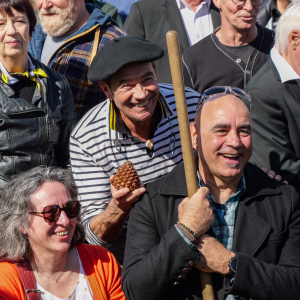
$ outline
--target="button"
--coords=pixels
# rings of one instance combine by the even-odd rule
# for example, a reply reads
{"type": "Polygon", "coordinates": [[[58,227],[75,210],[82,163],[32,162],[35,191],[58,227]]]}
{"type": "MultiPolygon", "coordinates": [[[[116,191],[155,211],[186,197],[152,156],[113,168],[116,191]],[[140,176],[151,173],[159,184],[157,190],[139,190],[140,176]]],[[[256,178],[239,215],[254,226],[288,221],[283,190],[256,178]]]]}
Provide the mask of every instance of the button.
{"type": "Polygon", "coordinates": [[[187,274],[191,271],[187,268],[185,268],[181,271],[183,271],[183,273],[187,274]]]}
{"type": "Polygon", "coordinates": [[[237,61],[235,62],[240,63],[241,61],[241,59],[239,58],[235,60],[237,61]]]}
{"type": "Polygon", "coordinates": [[[179,275],[178,278],[179,282],[180,281],[185,277],[183,275],[179,275]]]}
{"type": "Polygon", "coordinates": [[[219,235],[221,233],[218,231],[217,230],[216,235],[219,235]]]}
{"type": "Polygon", "coordinates": [[[250,74],[250,70],[246,70],[246,74],[250,74]]]}
{"type": "Polygon", "coordinates": [[[180,283],[176,281],[173,283],[173,286],[178,286],[180,283]]]}
{"type": "Polygon", "coordinates": [[[189,261],[188,264],[188,266],[192,267],[196,264],[192,261],[189,261]]]}

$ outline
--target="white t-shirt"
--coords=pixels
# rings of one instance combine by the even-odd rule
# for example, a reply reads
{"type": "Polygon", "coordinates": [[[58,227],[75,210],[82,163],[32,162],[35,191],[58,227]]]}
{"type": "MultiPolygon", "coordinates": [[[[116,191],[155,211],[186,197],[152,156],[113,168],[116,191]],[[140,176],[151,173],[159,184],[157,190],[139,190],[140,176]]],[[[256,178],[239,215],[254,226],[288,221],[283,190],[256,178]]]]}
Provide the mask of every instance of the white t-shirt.
{"type": "Polygon", "coordinates": [[[94,298],[89,284],[83,268],[82,265],[78,252],[77,253],[78,257],[80,266],[80,270],[79,277],[78,281],[74,289],[70,295],[69,297],[61,299],[53,295],[44,289],[37,283],[36,282],[37,289],[41,291],[40,296],[41,296],[41,300],[93,300],[94,298]]]}

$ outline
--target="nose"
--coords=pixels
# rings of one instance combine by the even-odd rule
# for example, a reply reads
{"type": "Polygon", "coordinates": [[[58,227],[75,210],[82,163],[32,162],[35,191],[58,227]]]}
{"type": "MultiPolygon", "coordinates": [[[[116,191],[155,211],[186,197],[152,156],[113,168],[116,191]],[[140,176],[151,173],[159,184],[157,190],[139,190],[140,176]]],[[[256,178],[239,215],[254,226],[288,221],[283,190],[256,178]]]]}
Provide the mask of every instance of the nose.
{"type": "Polygon", "coordinates": [[[57,221],[56,222],[57,225],[68,226],[70,222],[70,219],[69,219],[64,211],[61,211],[60,215],[57,221]]]}
{"type": "Polygon", "coordinates": [[[242,144],[239,134],[235,130],[231,130],[229,134],[227,136],[227,146],[229,146],[233,148],[239,148],[242,144]]]}
{"type": "Polygon", "coordinates": [[[48,9],[53,6],[52,2],[48,0],[37,0],[39,1],[36,1],[40,3],[37,3],[41,5],[38,5],[38,9],[42,8],[44,9],[48,9]]]}
{"type": "Polygon", "coordinates": [[[136,84],[135,88],[134,89],[134,98],[138,99],[142,99],[146,97],[146,91],[142,85],[140,84],[136,84]]]}
{"type": "Polygon", "coordinates": [[[246,0],[246,1],[243,8],[244,9],[248,11],[252,11],[253,9],[252,0],[246,0]]]}
{"type": "Polygon", "coordinates": [[[10,19],[7,23],[7,34],[12,36],[16,34],[17,32],[17,30],[16,30],[14,22],[10,19]]]}

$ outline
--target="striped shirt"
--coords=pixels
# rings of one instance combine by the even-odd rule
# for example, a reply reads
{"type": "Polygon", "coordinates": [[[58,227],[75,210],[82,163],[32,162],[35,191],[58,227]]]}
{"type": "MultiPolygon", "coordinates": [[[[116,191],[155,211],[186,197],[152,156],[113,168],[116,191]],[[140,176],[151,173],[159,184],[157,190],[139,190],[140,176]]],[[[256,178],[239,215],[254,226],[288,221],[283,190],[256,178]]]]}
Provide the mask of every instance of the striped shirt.
{"type": "MultiPolygon", "coordinates": [[[[74,178],[79,190],[81,204],[83,211],[83,218],[87,232],[87,239],[90,244],[109,245],[102,241],[94,234],[89,225],[92,218],[105,210],[111,198],[109,177],[115,174],[117,170],[125,161],[130,160],[137,171],[140,180],[146,184],[151,181],[160,177],[171,171],[175,165],[182,161],[182,154],[174,94],[172,85],[168,84],[160,84],[160,100],[158,103],[163,106],[163,111],[162,118],[151,140],[154,146],[154,152],[152,156],[147,155],[145,143],[128,134],[117,131],[115,127],[113,106],[108,99],[104,102],[96,106],[87,113],[80,121],[74,129],[71,135],[70,142],[70,153],[72,170],[74,178]]],[[[200,95],[191,89],[186,88],[186,97],[190,123],[194,120],[195,116],[196,106],[200,95]]]]}

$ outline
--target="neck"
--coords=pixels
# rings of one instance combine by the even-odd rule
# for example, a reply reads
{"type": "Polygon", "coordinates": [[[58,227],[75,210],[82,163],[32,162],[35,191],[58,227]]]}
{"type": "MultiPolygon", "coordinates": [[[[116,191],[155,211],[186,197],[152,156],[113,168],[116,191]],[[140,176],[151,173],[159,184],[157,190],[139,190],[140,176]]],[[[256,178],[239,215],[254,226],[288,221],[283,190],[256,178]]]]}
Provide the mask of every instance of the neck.
{"type": "Polygon", "coordinates": [[[81,4],[78,8],[79,13],[78,16],[76,23],[72,27],[67,33],[74,32],[78,30],[85,24],[86,24],[90,16],[90,13],[86,10],[84,2],[80,2],[81,4]]]}
{"type": "Polygon", "coordinates": [[[237,192],[242,175],[237,178],[231,179],[233,178],[227,179],[228,178],[222,179],[223,178],[218,178],[211,173],[209,172],[205,172],[203,168],[199,162],[199,167],[198,165],[200,175],[205,184],[209,189],[209,190],[213,196],[213,201],[221,204],[225,204],[229,197],[235,193],[237,192]]]}
{"type": "MultiPolygon", "coordinates": [[[[32,250],[31,259],[30,259],[32,267],[34,271],[37,270],[43,273],[49,274],[58,272],[62,272],[66,267],[68,260],[68,256],[70,251],[58,252],[53,252],[49,253],[36,251],[38,252],[36,252],[32,250]]],[[[71,251],[74,250],[73,248],[71,251]]]]}
{"type": "Polygon", "coordinates": [[[196,11],[198,7],[201,3],[204,0],[183,0],[194,12],[196,11]]]}
{"type": "Polygon", "coordinates": [[[1,62],[7,71],[13,73],[22,73],[28,70],[28,53],[25,53],[27,54],[16,58],[13,58],[7,57],[3,60],[1,62]]]}
{"type": "Polygon", "coordinates": [[[216,35],[221,43],[228,46],[235,47],[244,45],[248,44],[254,40],[257,37],[258,33],[257,28],[256,26],[252,26],[251,28],[238,31],[233,27],[232,27],[229,23],[227,27],[222,25],[220,29],[216,32],[216,35]]]}
{"type": "Polygon", "coordinates": [[[287,0],[277,0],[276,2],[276,6],[280,13],[283,14],[286,10],[288,6],[289,6],[291,2],[287,0]]]}
{"type": "Polygon", "coordinates": [[[151,130],[154,125],[155,125],[155,118],[154,114],[148,119],[144,121],[138,121],[138,122],[130,120],[121,110],[120,113],[123,121],[129,130],[131,134],[143,141],[145,142],[149,139],[151,130]]]}

